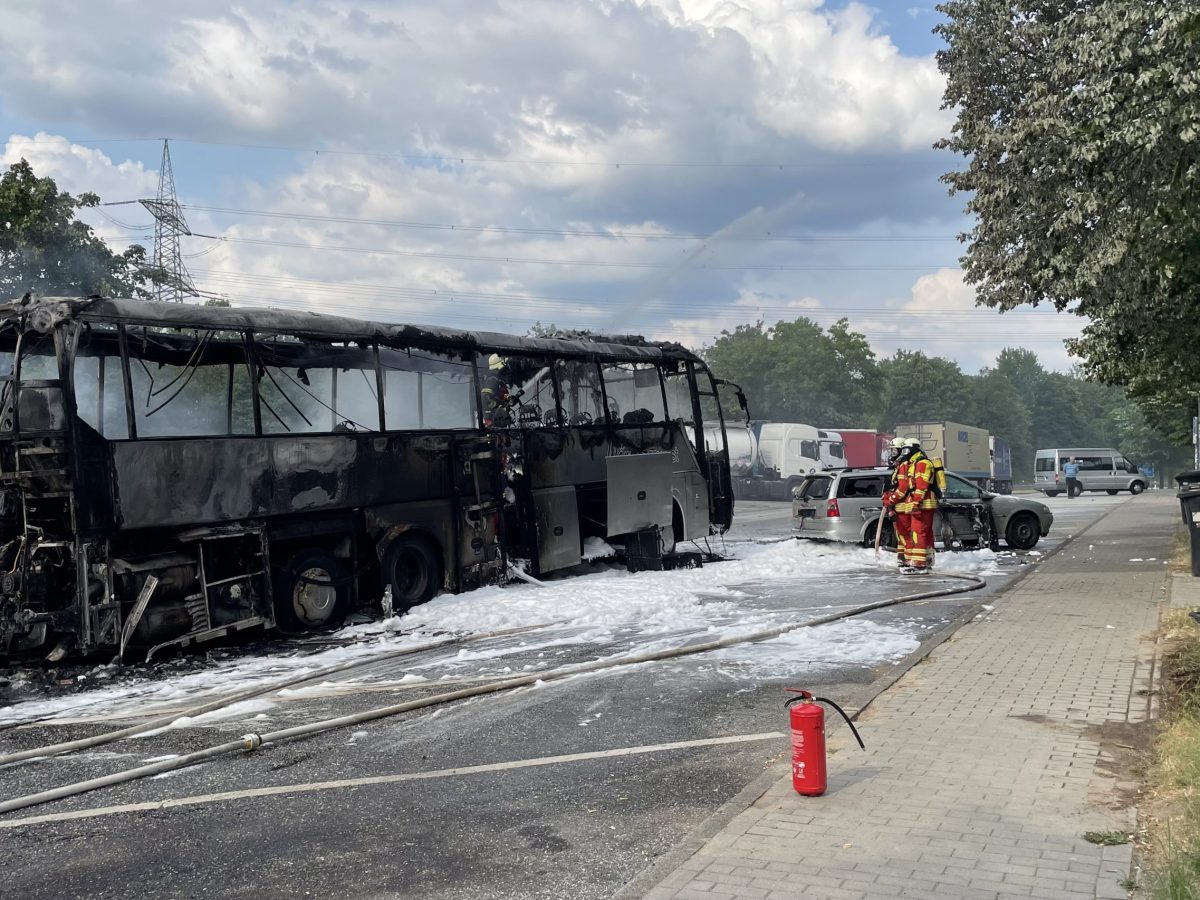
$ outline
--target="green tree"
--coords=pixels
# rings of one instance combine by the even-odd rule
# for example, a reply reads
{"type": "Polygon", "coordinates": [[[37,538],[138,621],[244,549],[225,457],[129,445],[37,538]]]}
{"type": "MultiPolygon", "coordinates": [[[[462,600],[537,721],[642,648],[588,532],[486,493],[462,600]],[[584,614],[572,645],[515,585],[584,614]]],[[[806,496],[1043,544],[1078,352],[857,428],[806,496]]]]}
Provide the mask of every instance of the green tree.
{"type": "Polygon", "coordinates": [[[10,166],[0,179],[0,298],[7,299],[31,291],[44,295],[83,295],[98,294],[137,297],[148,296],[144,289],[147,283],[145,248],[135,244],[121,254],[114,254],[90,227],[76,218],[77,210],[98,206],[99,198],[93,193],[83,193],[78,198],[59,190],[52,178],[36,176],[27,161],[22,160],[10,166]]]}
{"type": "Polygon", "coordinates": [[[1169,398],[1200,389],[1200,325],[1195,312],[1200,301],[1200,7],[1192,0],[946,0],[938,6],[946,20],[936,29],[947,42],[937,61],[947,80],[944,103],[958,112],[951,136],[939,144],[967,158],[966,168],[943,176],[953,193],[967,194],[967,209],[975,218],[963,264],[981,303],[1003,309],[1047,303],[1090,319],[1081,338],[1070,343],[1089,375],[1130,387],[1133,395],[1161,411],[1172,407],[1169,398]]]}
{"type": "Polygon", "coordinates": [[[1021,348],[1006,348],[998,354],[994,371],[1011,383],[1027,409],[1031,411],[1036,407],[1043,385],[1046,372],[1035,353],[1021,348]]]}
{"type": "Polygon", "coordinates": [[[919,351],[896,351],[892,358],[882,361],[879,366],[885,385],[883,407],[877,419],[877,427],[888,430],[898,423],[947,420],[971,424],[975,419],[975,394],[970,376],[964,374],[956,362],[939,357],[930,357],[919,351]]]}
{"type": "Polygon", "coordinates": [[[1008,442],[1012,453],[1015,480],[1031,480],[1033,473],[1032,420],[1030,410],[1017,387],[1006,375],[996,369],[986,369],[973,379],[975,418],[970,424],[987,429],[991,434],[1008,442]]]}
{"type": "Polygon", "coordinates": [[[803,316],[791,322],[782,321],[769,328],[761,322],[739,326],[732,332],[725,331],[703,355],[717,376],[739,383],[747,392],[753,417],[777,421],[800,422],[831,428],[869,427],[878,408],[881,383],[877,363],[864,335],[851,331],[847,320],[841,320],[827,330],[803,316]]]}

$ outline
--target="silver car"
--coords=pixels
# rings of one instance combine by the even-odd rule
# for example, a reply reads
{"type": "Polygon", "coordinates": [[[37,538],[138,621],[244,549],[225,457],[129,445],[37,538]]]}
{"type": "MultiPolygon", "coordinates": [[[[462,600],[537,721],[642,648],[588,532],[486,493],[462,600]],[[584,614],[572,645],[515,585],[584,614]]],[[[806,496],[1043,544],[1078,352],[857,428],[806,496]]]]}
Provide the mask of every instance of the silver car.
{"type": "MultiPolygon", "coordinates": [[[[1001,538],[1011,549],[1031,550],[1052,526],[1053,514],[1045,504],[1019,497],[993,494],[982,490],[972,482],[947,471],[947,487],[934,520],[934,537],[948,548],[975,546],[997,546],[1001,538]]],[[[887,468],[824,471],[811,474],[793,492],[793,528],[800,537],[873,545],[882,508],[881,498],[891,473],[887,468]]],[[[896,546],[892,520],[883,521],[882,544],[896,546]]]]}

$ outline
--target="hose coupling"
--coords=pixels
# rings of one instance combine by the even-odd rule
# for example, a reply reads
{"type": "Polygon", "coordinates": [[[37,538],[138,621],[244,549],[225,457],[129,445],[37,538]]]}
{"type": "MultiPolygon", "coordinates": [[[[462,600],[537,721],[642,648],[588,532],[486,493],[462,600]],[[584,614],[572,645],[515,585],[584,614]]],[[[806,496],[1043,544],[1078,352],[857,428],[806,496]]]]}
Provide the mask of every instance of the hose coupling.
{"type": "Polygon", "coordinates": [[[256,733],[249,733],[242,736],[243,745],[243,749],[247,751],[253,751],[259,749],[262,744],[262,739],[260,735],[256,733]]]}

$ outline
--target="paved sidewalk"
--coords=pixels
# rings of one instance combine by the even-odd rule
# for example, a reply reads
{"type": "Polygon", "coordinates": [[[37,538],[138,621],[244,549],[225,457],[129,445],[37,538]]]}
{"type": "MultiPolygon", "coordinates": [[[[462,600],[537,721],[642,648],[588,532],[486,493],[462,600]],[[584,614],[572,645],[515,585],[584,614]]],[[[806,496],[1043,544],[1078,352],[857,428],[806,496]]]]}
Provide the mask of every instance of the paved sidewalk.
{"type": "Polygon", "coordinates": [[[830,790],[823,798],[799,798],[785,776],[645,896],[649,898],[929,898],[1125,898],[1132,846],[1101,847],[1084,841],[1083,832],[1133,829],[1135,812],[1119,801],[1122,789],[1113,754],[1129,743],[1132,729],[1152,716],[1153,633],[1168,579],[1166,566],[1180,514],[1173,494],[1156,492],[1124,503],[1010,590],[991,600],[995,608],[967,625],[875,700],[859,720],[868,751],[857,750],[843,725],[831,738],[830,790]]]}

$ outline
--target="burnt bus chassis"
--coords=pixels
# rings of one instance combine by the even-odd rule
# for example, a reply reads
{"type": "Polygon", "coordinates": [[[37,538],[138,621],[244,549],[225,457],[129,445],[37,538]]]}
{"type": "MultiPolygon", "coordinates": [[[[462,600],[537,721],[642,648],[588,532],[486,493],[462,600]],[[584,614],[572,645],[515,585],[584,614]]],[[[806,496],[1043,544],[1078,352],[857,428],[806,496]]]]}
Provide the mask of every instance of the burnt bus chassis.
{"type": "MultiPolygon", "coordinates": [[[[511,557],[521,557],[535,574],[577,563],[586,536],[643,538],[657,531],[670,544],[726,530],[732,522],[733,503],[717,386],[701,360],[680,345],[630,338],[535,339],[269,310],[204,307],[116,299],[28,298],[0,305],[0,349],[13,354],[13,368],[0,396],[0,658],[124,651],[127,645],[152,653],[255,627],[295,630],[340,619],[349,608],[377,599],[389,584],[396,612],[445,589],[458,592],[503,579],[511,557]],[[481,385],[475,361],[489,353],[530,355],[556,360],[644,363],[686,375],[692,406],[692,426],[679,421],[485,427],[478,402],[474,428],[388,432],[379,354],[383,348],[444,352],[470,361],[476,399],[481,385]],[[253,434],[138,438],[130,373],[132,338],[149,333],[167,346],[175,335],[206,330],[240,334],[252,394],[253,434]],[[255,335],[283,335],[311,346],[357,346],[375,353],[380,431],[264,435],[255,335]],[[119,355],[127,436],[108,440],[76,413],[73,369],[82,337],[93,341],[102,330],[119,355]],[[22,380],[23,345],[51,339],[58,378],[22,380]],[[708,447],[700,396],[710,396],[721,445],[708,447]]],[[[231,420],[234,378],[231,365],[228,388],[231,420]]]]}

